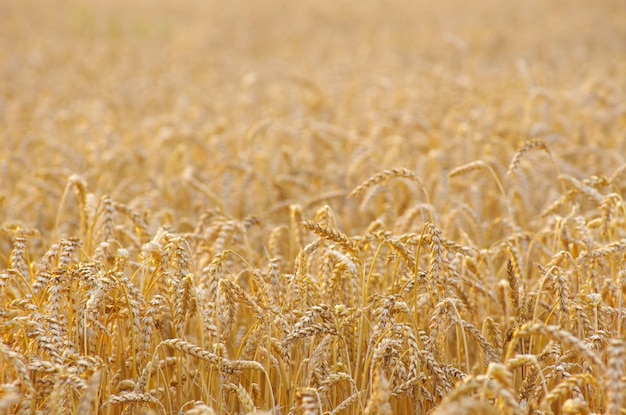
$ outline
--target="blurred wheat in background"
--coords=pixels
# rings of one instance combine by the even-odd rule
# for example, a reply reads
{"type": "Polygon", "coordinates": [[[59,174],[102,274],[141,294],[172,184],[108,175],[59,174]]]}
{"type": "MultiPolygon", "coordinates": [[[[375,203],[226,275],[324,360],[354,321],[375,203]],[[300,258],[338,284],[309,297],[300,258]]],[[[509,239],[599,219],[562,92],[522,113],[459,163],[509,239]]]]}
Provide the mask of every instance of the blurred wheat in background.
{"type": "Polygon", "coordinates": [[[0,414],[431,414],[626,414],[626,205],[626,5],[620,0],[436,1],[376,0],[233,1],[3,0],[0,9],[0,414]]]}

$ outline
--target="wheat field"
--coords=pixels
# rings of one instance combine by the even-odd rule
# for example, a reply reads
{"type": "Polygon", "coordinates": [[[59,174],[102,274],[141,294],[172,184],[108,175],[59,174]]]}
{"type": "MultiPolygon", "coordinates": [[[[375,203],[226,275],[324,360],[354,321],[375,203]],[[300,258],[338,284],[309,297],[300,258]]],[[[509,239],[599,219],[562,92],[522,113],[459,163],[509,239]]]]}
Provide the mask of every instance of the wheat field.
{"type": "Polygon", "coordinates": [[[3,0],[0,9],[0,414],[299,414],[515,414],[626,414],[626,204],[626,4],[621,0],[431,1],[421,0],[183,1],[165,0],[3,0]]]}

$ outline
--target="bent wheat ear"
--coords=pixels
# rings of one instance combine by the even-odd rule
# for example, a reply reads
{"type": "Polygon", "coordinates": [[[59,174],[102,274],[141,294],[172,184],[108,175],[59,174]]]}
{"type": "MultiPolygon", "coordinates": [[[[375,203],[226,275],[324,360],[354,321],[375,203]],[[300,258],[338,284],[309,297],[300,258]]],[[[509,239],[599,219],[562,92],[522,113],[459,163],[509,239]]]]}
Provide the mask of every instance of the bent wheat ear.
{"type": "Polygon", "coordinates": [[[621,183],[619,183],[623,178],[623,177],[626,173],[626,164],[624,164],[615,170],[608,180],[613,186],[617,186],[621,183]]]}
{"type": "Polygon", "coordinates": [[[521,161],[525,154],[531,151],[536,149],[541,150],[547,153],[552,157],[551,153],[548,147],[543,140],[539,139],[532,139],[534,140],[529,140],[524,143],[515,154],[508,169],[507,174],[508,176],[512,176],[517,168],[519,167],[521,161]]]}
{"type": "Polygon", "coordinates": [[[487,163],[482,160],[478,160],[471,162],[455,168],[448,173],[448,177],[453,178],[476,171],[484,169],[489,170],[491,167],[487,163]]]}
{"type": "Polygon", "coordinates": [[[499,192],[500,192],[502,199],[508,214],[511,225],[515,227],[515,219],[511,205],[508,199],[507,193],[504,188],[501,180],[491,164],[481,160],[477,160],[458,167],[452,170],[448,174],[448,178],[453,178],[476,171],[485,170],[489,173],[495,182],[499,192]]]}
{"type": "Polygon", "coordinates": [[[341,232],[322,225],[312,221],[302,221],[302,226],[318,235],[323,238],[337,243],[349,251],[355,252],[356,248],[356,245],[348,236],[341,232]]]}
{"type": "MultiPolygon", "coordinates": [[[[396,168],[380,171],[355,188],[348,196],[348,198],[355,198],[363,194],[368,189],[372,187],[386,182],[393,178],[404,178],[416,182],[423,194],[427,205],[431,205],[429,193],[423,183],[413,171],[403,167],[401,168],[396,168]]],[[[429,210],[428,212],[431,223],[434,220],[434,216],[433,212],[429,210]]]]}
{"type": "Polygon", "coordinates": [[[369,178],[353,190],[348,196],[350,198],[356,198],[369,188],[397,177],[406,178],[416,182],[423,187],[422,183],[415,173],[408,169],[404,168],[392,168],[394,169],[384,170],[369,178]]]}

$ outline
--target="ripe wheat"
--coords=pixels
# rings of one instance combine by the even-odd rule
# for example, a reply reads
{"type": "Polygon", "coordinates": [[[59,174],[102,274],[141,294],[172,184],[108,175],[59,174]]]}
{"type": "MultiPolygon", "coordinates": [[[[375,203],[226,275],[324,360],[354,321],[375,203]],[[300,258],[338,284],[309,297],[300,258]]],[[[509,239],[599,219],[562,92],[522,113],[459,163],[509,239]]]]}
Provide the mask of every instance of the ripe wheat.
{"type": "Polygon", "coordinates": [[[516,415],[623,414],[625,409],[626,168],[624,130],[624,9],[613,2],[514,2],[314,1],[63,2],[19,1],[0,2],[0,77],[0,263],[0,414],[263,414],[512,414],[516,415]]]}

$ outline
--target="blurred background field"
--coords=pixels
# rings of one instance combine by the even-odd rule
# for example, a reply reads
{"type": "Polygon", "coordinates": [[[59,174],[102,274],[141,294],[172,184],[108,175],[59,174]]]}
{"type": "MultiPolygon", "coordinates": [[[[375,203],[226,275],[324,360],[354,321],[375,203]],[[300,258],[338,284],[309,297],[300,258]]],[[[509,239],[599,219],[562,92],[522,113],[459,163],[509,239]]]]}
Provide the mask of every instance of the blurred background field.
{"type": "Polygon", "coordinates": [[[93,192],[128,201],[152,196],[162,208],[176,202],[179,216],[193,215],[211,204],[200,196],[164,194],[171,188],[161,181],[180,181],[191,173],[218,197],[228,213],[240,217],[266,210],[282,200],[311,197],[332,190],[348,190],[378,170],[402,165],[415,170],[424,180],[432,162],[442,172],[477,159],[493,158],[506,165],[517,146],[529,138],[546,137],[566,166],[582,174],[609,173],[624,163],[624,101],[626,53],[626,6],[620,1],[431,2],[421,1],[275,1],[255,2],[135,1],[6,1],[0,5],[3,23],[0,27],[0,125],[2,137],[2,217],[18,219],[47,230],[46,218],[57,209],[59,190],[72,172],[84,176],[93,192]],[[243,198],[240,184],[247,168],[257,177],[250,186],[257,198],[243,198]],[[42,179],[50,189],[35,198],[32,190],[42,179]],[[275,183],[285,176],[303,181],[306,185],[275,183]]]}

